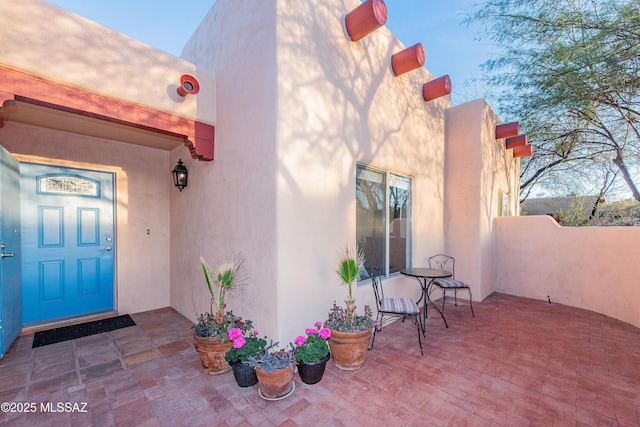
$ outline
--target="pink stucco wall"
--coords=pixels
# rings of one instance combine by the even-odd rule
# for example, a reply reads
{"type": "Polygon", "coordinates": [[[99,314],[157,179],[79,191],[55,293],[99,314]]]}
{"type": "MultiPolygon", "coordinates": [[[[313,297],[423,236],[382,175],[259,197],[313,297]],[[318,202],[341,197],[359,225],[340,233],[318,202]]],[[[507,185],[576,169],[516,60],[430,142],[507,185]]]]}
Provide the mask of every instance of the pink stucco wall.
{"type": "Polygon", "coordinates": [[[640,227],[561,227],[552,218],[545,216],[524,216],[520,217],[504,217],[495,219],[495,260],[496,264],[495,291],[542,300],[546,304],[548,296],[552,302],[583,308],[610,316],[640,327],[640,287],[637,282],[640,275],[640,264],[637,257],[640,252],[640,227]]]}
{"type": "Polygon", "coordinates": [[[117,311],[124,313],[131,313],[169,306],[169,248],[170,244],[169,235],[170,224],[169,211],[169,201],[172,185],[170,173],[169,152],[136,145],[10,122],[6,122],[0,133],[0,144],[20,160],[41,163],[111,172],[115,175],[115,195],[116,233],[115,238],[117,311]]]}

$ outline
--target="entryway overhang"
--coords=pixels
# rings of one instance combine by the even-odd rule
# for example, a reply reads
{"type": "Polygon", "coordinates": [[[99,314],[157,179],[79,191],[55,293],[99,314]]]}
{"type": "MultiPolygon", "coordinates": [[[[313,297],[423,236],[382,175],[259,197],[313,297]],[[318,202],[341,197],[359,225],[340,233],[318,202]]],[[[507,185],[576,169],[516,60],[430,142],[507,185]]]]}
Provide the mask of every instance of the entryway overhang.
{"type": "Polygon", "coordinates": [[[192,158],[210,162],[214,157],[214,141],[215,129],[213,125],[174,115],[166,112],[58,83],[20,71],[0,66],[0,127],[4,126],[4,121],[12,121],[85,135],[111,139],[166,150],[170,150],[183,144],[189,149],[192,158]]]}

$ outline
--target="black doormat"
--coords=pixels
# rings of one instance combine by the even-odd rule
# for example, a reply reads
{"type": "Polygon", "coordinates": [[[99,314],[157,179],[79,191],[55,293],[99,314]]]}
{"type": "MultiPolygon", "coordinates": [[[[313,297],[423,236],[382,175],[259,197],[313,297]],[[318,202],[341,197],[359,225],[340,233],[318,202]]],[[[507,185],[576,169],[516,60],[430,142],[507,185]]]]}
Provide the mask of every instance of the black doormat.
{"type": "Polygon", "coordinates": [[[44,331],[36,332],[34,338],[32,348],[35,348],[47,345],[70,340],[101,333],[111,331],[136,325],[129,315],[122,315],[116,317],[110,318],[74,325],[52,329],[44,331]]]}

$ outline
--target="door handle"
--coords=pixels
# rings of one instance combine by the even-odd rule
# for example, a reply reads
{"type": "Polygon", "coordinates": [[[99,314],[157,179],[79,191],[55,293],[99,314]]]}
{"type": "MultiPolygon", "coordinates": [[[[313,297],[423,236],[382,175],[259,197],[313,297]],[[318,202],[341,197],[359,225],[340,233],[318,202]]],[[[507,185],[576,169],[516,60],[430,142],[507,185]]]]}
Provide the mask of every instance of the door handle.
{"type": "Polygon", "coordinates": [[[1,243],[0,244],[0,259],[4,259],[6,257],[14,257],[15,255],[15,253],[5,253],[4,250],[7,247],[5,243],[3,242],[1,243]]]}
{"type": "Polygon", "coordinates": [[[112,247],[110,246],[108,246],[104,249],[107,251],[112,251],[112,247]]]}

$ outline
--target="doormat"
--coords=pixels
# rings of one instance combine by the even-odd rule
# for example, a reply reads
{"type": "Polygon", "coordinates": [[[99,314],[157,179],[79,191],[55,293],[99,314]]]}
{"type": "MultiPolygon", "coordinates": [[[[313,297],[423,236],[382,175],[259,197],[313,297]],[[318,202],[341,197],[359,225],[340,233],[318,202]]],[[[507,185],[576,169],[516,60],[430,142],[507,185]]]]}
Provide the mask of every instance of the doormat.
{"type": "Polygon", "coordinates": [[[36,332],[34,338],[32,348],[35,348],[47,345],[70,340],[101,333],[111,331],[136,325],[129,315],[122,315],[120,316],[74,325],[36,332]]]}

